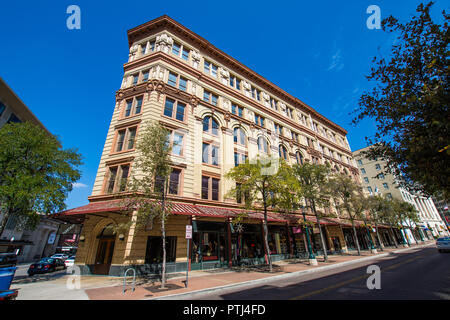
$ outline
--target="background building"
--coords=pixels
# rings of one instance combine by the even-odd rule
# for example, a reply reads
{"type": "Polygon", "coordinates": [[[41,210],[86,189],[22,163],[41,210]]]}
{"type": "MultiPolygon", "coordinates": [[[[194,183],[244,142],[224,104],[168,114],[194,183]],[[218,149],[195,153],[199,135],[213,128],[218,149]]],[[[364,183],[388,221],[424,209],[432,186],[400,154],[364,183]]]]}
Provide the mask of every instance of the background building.
{"type": "MultiPolygon", "coordinates": [[[[399,185],[397,178],[393,175],[384,172],[388,163],[383,159],[371,160],[361,153],[367,151],[371,146],[354,151],[353,154],[354,158],[360,171],[361,182],[365,192],[370,195],[381,194],[389,198],[395,198],[412,204],[418,212],[419,216],[421,222],[419,226],[428,238],[437,237],[447,234],[447,229],[438,212],[432,198],[423,196],[419,193],[412,193],[399,185]]],[[[407,235],[412,242],[415,242],[409,230],[407,235]]]]}
{"type": "MultiPolygon", "coordinates": [[[[57,239],[56,239],[58,227],[60,222],[44,216],[41,219],[35,230],[27,230],[22,228],[19,221],[12,215],[8,220],[4,230],[0,236],[0,252],[16,252],[18,255],[18,262],[29,262],[54,253],[56,246],[57,239]]],[[[39,126],[50,134],[50,133],[37,118],[6,83],[3,79],[0,78],[0,128],[7,123],[30,122],[39,126]]],[[[3,213],[0,211],[0,221],[3,217],[3,213]]]]}

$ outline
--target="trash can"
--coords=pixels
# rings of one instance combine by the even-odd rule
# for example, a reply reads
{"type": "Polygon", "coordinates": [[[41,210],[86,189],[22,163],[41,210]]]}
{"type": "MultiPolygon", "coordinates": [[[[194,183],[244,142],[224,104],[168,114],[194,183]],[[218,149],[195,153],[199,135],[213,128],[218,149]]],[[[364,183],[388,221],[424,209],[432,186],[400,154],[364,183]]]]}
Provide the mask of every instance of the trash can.
{"type": "Polygon", "coordinates": [[[0,268],[0,291],[9,290],[10,286],[15,274],[17,267],[3,267],[5,268],[0,268]]]}

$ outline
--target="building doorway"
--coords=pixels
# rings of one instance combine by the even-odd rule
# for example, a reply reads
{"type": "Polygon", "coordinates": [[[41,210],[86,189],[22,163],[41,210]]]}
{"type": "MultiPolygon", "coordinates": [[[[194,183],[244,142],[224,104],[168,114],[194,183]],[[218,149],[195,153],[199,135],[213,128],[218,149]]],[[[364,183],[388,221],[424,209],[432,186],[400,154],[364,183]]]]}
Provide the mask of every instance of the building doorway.
{"type": "Polygon", "coordinates": [[[115,241],[115,236],[112,229],[107,226],[103,230],[98,237],[98,245],[94,268],[94,274],[104,275],[108,275],[110,268],[114,251],[115,241]]]}

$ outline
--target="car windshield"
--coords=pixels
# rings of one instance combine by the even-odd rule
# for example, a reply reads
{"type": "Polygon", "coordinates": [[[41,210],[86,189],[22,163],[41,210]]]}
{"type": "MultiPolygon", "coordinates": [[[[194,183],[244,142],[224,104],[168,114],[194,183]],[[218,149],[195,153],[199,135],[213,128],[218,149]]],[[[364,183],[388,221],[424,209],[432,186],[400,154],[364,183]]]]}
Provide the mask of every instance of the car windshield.
{"type": "Polygon", "coordinates": [[[49,258],[44,258],[40,260],[39,263],[53,263],[55,259],[49,258]]]}

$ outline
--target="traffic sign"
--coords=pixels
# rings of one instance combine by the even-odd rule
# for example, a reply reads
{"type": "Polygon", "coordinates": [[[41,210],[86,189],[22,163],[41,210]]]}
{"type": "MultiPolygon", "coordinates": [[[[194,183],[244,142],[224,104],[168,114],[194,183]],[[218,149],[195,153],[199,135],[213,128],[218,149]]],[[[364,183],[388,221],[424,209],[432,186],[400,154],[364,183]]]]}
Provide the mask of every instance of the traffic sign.
{"type": "Polygon", "coordinates": [[[186,239],[192,239],[192,225],[186,225],[186,239]]]}

